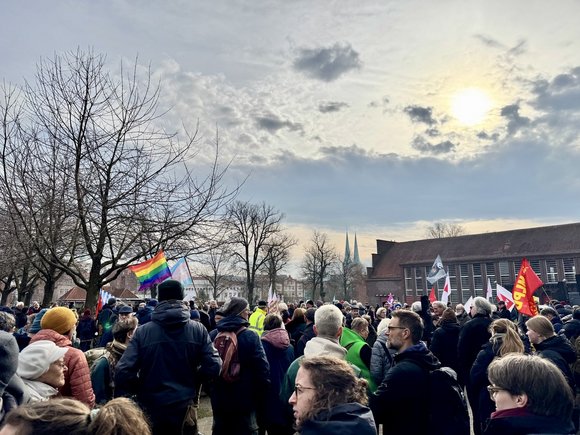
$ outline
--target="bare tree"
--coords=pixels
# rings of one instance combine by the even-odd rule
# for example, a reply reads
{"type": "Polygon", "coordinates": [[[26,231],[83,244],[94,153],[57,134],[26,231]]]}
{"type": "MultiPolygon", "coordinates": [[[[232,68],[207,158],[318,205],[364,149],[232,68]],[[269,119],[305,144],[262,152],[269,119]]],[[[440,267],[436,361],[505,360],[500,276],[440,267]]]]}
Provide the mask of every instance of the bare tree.
{"type": "Polygon", "coordinates": [[[72,278],[76,285],[87,290],[87,306],[94,306],[100,287],[113,280],[130,264],[151,256],[161,249],[168,251],[186,249],[181,255],[206,249],[209,235],[214,233],[220,211],[232,200],[235,191],[227,191],[221,182],[226,169],[219,166],[217,144],[215,158],[204,174],[193,175],[189,161],[195,155],[196,133],[191,134],[185,143],[176,140],[176,136],[157,129],[159,88],[151,83],[150,71],[140,78],[137,61],[128,72],[121,66],[120,77],[116,78],[106,70],[104,56],[78,51],[39,62],[35,82],[25,84],[22,118],[5,117],[0,181],[4,198],[14,212],[10,216],[23,227],[43,262],[63,271],[72,278]],[[44,217],[42,209],[58,210],[59,225],[64,231],[56,242],[46,223],[54,214],[44,217]],[[39,188],[53,193],[43,201],[37,202],[39,188]],[[50,168],[49,176],[37,168],[50,168]]]}
{"type": "Polygon", "coordinates": [[[211,299],[216,299],[228,288],[230,281],[229,277],[233,274],[235,267],[232,263],[233,259],[233,255],[227,244],[222,245],[211,249],[202,255],[196,260],[200,265],[196,274],[209,281],[212,290],[210,295],[211,299]]]}
{"type": "Polygon", "coordinates": [[[427,227],[425,234],[427,238],[436,238],[455,237],[460,236],[465,234],[465,230],[460,224],[439,222],[435,222],[435,223],[427,227]]]}
{"type": "Polygon", "coordinates": [[[264,203],[258,204],[252,204],[248,202],[237,201],[228,207],[228,223],[230,231],[230,241],[236,262],[241,266],[245,273],[249,303],[254,303],[254,291],[257,271],[262,268],[268,259],[270,245],[281,232],[281,222],[284,216],[281,212],[264,203]]]}
{"type": "Polygon", "coordinates": [[[264,264],[263,269],[266,273],[268,277],[268,285],[275,289],[278,273],[284,269],[288,264],[290,260],[290,249],[297,244],[297,239],[287,234],[281,233],[271,239],[265,248],[267,260],[264,264]]]}
{"type": "Polygon", "coordinates": [[[338,257],[336,253],[335,248],[330,245],[327,234],[319,232],[315,230],[311,239],[311,243],[306,249],[306,253],[305,258],[302,264],[302,268],[305,278],[313,287],[313,300],[315,297],[316,289],[319,289],[320,298],[324,300],[325,296],[324,285],[330,274],[332,267],[336,262],[338,257]]]}

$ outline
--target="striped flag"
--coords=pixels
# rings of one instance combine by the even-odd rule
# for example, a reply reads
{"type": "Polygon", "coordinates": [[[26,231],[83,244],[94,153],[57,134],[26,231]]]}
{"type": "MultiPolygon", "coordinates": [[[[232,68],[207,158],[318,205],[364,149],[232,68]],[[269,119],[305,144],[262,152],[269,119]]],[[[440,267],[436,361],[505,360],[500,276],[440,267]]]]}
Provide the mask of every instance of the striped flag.
{"type": "Polygon", "coordinates": [[[450,286],[450,279],[448,273],[446,276],[443,292],[441,298],[441,302],[445,304],[446,306],[448,303],[451,289],[450,286]]]}
{"type": "Polygon", "coordinates": [[[497,299],[500,301],[504,301],[507,309],[511,312],[515,306],[513,298],[512,293],[500,285],[498,284],[496,285],[496,289],[497,299]]]}
{"type": "Polygon", "coordinates": [[[186,262],[186,258],[184,256],[174,264],[171,268],[171,274],[172,278],[180,282],[184,287],[191,286],[193,282],[189,269],[186,262]]]}
{"type": "Polygon", "coordinates": [[[140,286],[139,290],[144,290],[171,277],[171,272],[169,268],[163,251],[159,251],[154,257],[146,261],[133,266],[129,266],[129,269],[133,271],[140,282],[140,286]]]}

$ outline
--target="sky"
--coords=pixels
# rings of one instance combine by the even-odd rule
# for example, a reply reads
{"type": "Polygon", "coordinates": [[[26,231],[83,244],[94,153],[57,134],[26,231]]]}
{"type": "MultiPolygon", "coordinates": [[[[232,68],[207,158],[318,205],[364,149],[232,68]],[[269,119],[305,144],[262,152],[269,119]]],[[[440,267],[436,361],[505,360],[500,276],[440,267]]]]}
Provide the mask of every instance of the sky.
{"type": "Polygon", "coordinates": [[[357,233],[361,258],[368,267],[378,239],[404,241],[424,238],[427,226],[435,222],[460,223],[468,234],[576,222],[580,213],[580,71],[580,1],[564,0],[554,3],[536,0],[486,1],[306,1],[242,0],[238,1],[152,0],[85,1],[0,1],[4,25],[0,26],[0,78],[17,85],[33,79],[38,60],[79,48],[105,54],[112,70],[135,61],[161,83],[160,107],[168,112],[161,121],[167,130],[180,132],[199,123],[199,166],[211,158],[217,131],[221,161],[229,164],[228,182],[245,180],[239,199],[270,204],[285,214],[285,225],[299,240],[290,270],[295,272],[314,229],[328,234],[340,253],[344,253],[344,234],[349,231],[351,243],[357,233]]]}

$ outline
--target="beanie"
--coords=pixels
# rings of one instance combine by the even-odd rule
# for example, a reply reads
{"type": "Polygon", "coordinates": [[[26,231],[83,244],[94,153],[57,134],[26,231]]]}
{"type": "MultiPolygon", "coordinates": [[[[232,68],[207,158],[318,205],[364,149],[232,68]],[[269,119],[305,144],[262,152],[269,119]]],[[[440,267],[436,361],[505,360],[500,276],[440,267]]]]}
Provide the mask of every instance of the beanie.
{"type": "Polygon", "coordinates": [[[268,305],[266,301],[262,300],[261,299],[258,303],[258,307],[262,308],[266,308],[268,305]]]}
{"type": "Polygon", "coordinates": [[[158,300],[154,298],[153,298],[149,300],[146,305],[152,307],[156,307],[158,304],[158,300]]]}
{"type": "Polygon", "coordinates": [[[195,320],[200,319],[200,314],[198,310],[191,310],[190,313],[190,318],[191,320],[195,320]]]}
{"type": "Polygon", "coordinates": [[[41,321],[44,315],[48,310],[47,308],[44,308],[41,310],[35,315],[34,320],[28,332],[34,334],[41,330],[41,321]]]}
{"type": "Polygon", "coordinates": [[[17,343],[13,335],[4,331],[0,331],[0,397],[2,397],[3,392],[13,376],[16,372],[18,365],[18,359],[19,351],[17,343]]]}
{"type": "Polygon", "coordinates": [[[159,284],[158,289],[158,301],[175,300],[184,300],[184,290],[182,284],[178,281],[169,279],[159,284]]]}
{"type": "Polygon", "coordinates": [[[55,307],[47,311],[42,318],[41,323],[41,329],[50,329],[60,334],[64,334],[73,329],[77,321],[77,319],[73,311],[66,307],[55,307]]]}
{"type": "Polygon", "coordinates": [[[66,347],[62,348],[57,346],[54,342],[47,340],[40,340],[30,344],[21,351],[18,357],[18,367],[17,372],[19,376],[25,379],[32,380],[36,379],[48,371],[51,364],[64,357],[69,348],[66,347]]]}
{"type": "Polygon", "coordinates": [[[238,314],[242,313],[249,305],[246,299],[239,297],[232,297],[229,302],[224,305],[221,310],[224,317],[240,315],[238,314]]]}

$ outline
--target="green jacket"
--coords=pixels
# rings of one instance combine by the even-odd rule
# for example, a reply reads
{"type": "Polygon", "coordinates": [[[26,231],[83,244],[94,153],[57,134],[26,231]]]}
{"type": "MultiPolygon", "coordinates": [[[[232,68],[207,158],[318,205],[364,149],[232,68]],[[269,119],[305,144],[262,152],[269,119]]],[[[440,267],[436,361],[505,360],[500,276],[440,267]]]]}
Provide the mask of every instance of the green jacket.
{"type": "Polygon", "coordinates": [[[362,337],[358,333],[347,328],[343,328],[343,332],[340,339],[340,344],[347,350],[346,361],[357,367],[361,370],[361,377],[368,382],[368,388],[371,393],[377,389],[377,385],[372,378],[369,367],[364,363],[360,356],[360,352],[363,347],[368,345],[362,337]]]}

